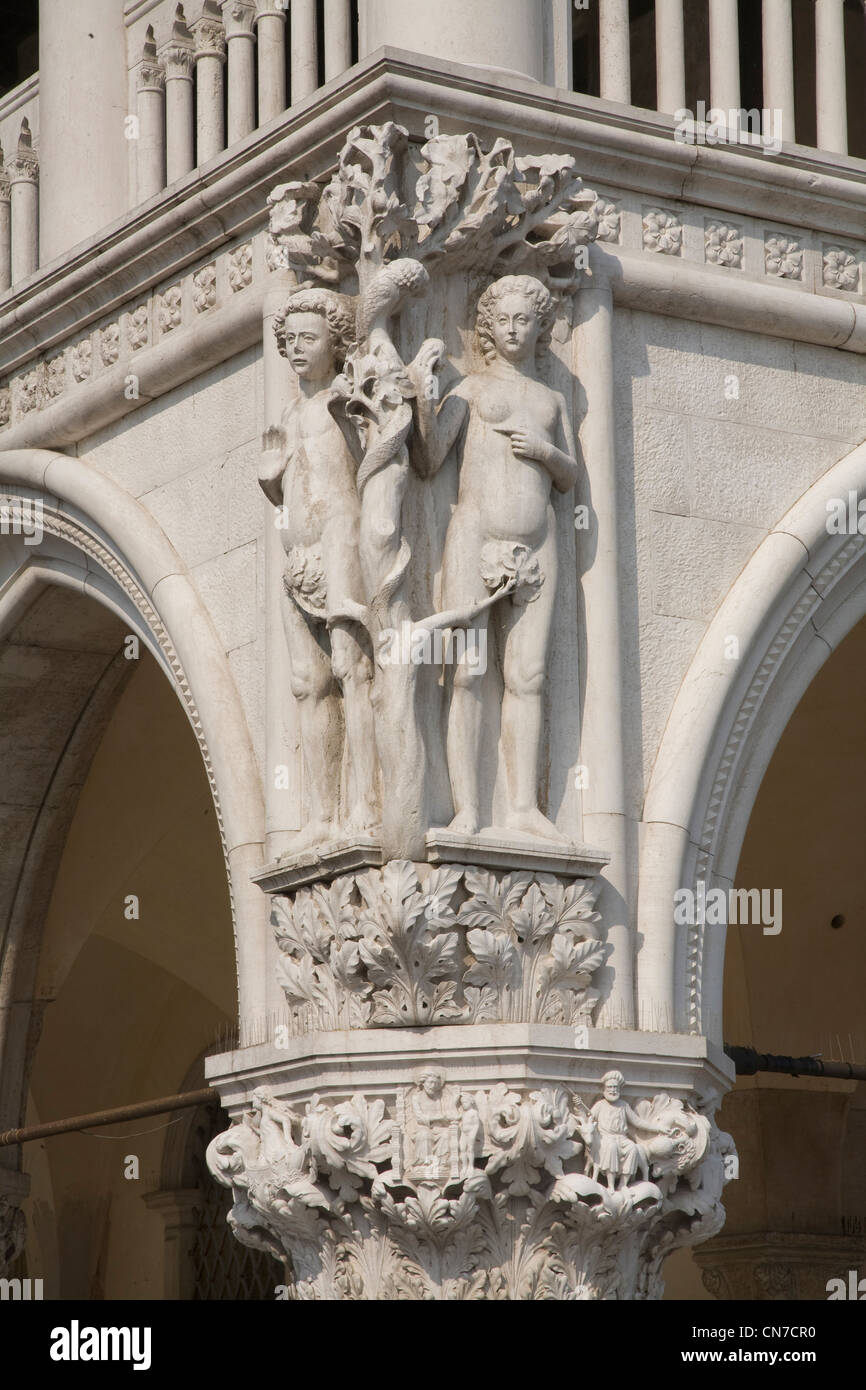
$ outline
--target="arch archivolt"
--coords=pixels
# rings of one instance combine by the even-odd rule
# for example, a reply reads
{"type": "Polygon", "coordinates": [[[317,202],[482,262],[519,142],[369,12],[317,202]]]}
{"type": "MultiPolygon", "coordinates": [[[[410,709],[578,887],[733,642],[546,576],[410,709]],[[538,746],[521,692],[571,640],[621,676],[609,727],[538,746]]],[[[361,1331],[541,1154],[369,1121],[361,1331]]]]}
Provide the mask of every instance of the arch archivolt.
{"type": "MultiPolygon", "coordinates": [[[[267,1012],[267,901],[249,877],[262,863],[264,832],[264,811],[260,778],[244,710],[225,653],[209,615],[183,563],[152,516],[140,502],[83,461],[41,450],[17,450],[0,453],[0,507],[38,503],[43,539],[28,547],[20,535],[0,535],[0,640],[8,635],[47,584],[74,589],[111,610],[150,650],[179,696],[196,738],[209,783],[222,844],[233,923],[242,1017],[267,1012]]],[[[21,865],[21,891],[29,875],[21,865]]]]}
{"type": "Polygon", "coordinates": [[[866,495],[866,445],[861,445],[816,482],[763,541],[736,581],[707,630],[674,703],[656,761],[646,801],[639,909],[638,991],[641,1015],[671,1018],[675,1031],[705,1033],[720,1043],[725,929],[700,924],[678,927],[673,920],[674,893],[680,887],[732,886],[749,816],[770,759],[794,709],[821,665],[866,611],[866,536],[827,534],[827,499],[866,495]],[[738,659],[726,655],[726,641],[735,636],[739,644],[738,659]]]}

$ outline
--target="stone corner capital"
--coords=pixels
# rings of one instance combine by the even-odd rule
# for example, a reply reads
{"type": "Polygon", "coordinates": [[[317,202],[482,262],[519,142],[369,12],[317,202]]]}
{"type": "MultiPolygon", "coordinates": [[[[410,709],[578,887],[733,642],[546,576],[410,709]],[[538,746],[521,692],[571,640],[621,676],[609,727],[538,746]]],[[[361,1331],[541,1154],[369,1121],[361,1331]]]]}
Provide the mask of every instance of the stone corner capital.
{"type": "Polygon", "coordinates": [[[254,38],[254,26],[256,15],[256,9],[255,0],[223,0],[222,7],[222,14],[227,40],[241,37],[254,38]]]}

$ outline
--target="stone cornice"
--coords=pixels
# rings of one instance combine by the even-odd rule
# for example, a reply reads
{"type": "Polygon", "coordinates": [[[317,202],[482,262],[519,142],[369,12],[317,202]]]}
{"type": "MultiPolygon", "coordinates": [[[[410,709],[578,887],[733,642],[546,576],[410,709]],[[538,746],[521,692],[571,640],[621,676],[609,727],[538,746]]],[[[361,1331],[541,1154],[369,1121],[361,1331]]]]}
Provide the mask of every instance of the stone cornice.
{"type": "MultiPolygon", "coordinates": [[[[36,273],[0,299],[0,373],[5,375],[58,344],[214,252],[229,240],[265,228],[267,193],[291,171],[319,177],[328,172],[346,132],[355,124],[394,118],[423,139],[425,116],[438,113],[443,128],[472,128],[484,137],[504,131],[528,148],[564,149],[577,157],[587,181],[644,194],[653,200],[690,200],[742,216],[765,217],[842,236],[861,237],[866,209],[865,163],[792,147],[774,159],[754,150],[689,146],[675,142],[671,119],[466,67],[437,64],[386,47],[163,193],[125,215],[94,238],[36,273]]],[[[861,305],[829,299],[783,282],[766,293],[799,296],[814,306],[802,313],[841,315],[850,327],[832,331],[829,341],[840,343],[852,334],[861,305]]],[[[692,276],[729,274],[713,268],[691,267],[692,276]]],[[[670,274],[685,269],[672,263],[670,274]]]]}
{"type": "MultiPolygon", "coordinates": [[[[476,1025],[472,1030],[446,1026],[428,1030],[374,1029],[349,1033],[322,1032],[288,1040],[277,1050],[270,1041],[257,1044],[253,1039],[231,1053],[206,1058],[205,1077],[219,1093],[223,1108],[233,1115],[241,1109],[250,1090],[259,1085],[277,1085],[287,1098],[300,1092],[312,1081],[322,1093],[338,1093],[353,1086],[381,1089],[388,1086],[398,1072],[429,1060],[455,1074],[473,1058],[496,1064],[498,1078],[513,1086],[543,1075],[550,1080],[592,1088],[607,1069],[611,1051],[615,1050],[622,1068],[637,1087],[661,1086],[671,1095],[690,1099],[698,1094],[702,1103],[722,1096],[734,1079],[733,1064],[710,1039],[681,1034],[588,1028],[585,1046],[576,1051],[574,1028],[541,1024],[476,1025]]],[[[276,1018],[270,1016],[262,1021],[263,1035],[272,1037],[276,1018]]],[[[247,1019],[248,1033],[255,1022],[247,1019]]]]}
{"type": "Polygon", "coordinates": [[[4,121],[20,109],[38,100],[39,90],[39,76],[38,72],[32,75],[5,94],[0,100],[0,121],[4,121]]]}

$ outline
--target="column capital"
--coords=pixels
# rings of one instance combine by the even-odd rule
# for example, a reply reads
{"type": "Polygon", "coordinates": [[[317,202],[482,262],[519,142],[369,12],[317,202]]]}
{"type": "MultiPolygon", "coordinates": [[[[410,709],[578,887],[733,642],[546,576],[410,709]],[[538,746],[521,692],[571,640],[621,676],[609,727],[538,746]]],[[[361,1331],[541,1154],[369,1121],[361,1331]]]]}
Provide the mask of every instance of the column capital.
{"type": "Polygon", "coordinates": [[[243,37],[253,41],[256,12],[255,0],[224,0],[221,7],[227,40],[243,37]]]}
{"type": "Polygon", "coordinates": [[[8,175],[10,184],[25,182],[37,183],[38,179],[39,164],[37,155],[32,148],[32,136],[26,116],[22,121],[17,150],[16,154],[8,165],[8,175]]]}
{"type": "Polygon", "coordinates": [[[171,35],[159,50],[159,57],[165,69],[166,80],[180,79],[191,81],[193,76],[195,47],[193,37],[187,25],[182,6],[178,5],[172,26],[171,35]]]}
{"type": "Polygon", "coordinates": [[[165,72],[157,53],[153,27],[148,25],[142,50],[142,56],[137,69],[136,83],[138,91],[153,90],[159,91],[163,89],[165,82],[165,72]]]}
{"type": "Polygon", "coordinates": [[[219,5],[216,0],[206,0],[200,16],[189,26],[195,41],[195,61],[207,57],[215,57],[224,62],[226,53],[226,34],[219,5]]]}
{"type": "Polygon", "coordinates": [[[265,18],[276,18],[286,22],[289,0],[283,0],[283,4],[278,0],[256,0],[256,10],[255,23],[265,18]]]}
{"type": "Polygon", "coordinates": [[[453,1076],[427,1055],[403,1084],[355,1090],[349,1099],[298,1087],[271,1065],[268,1086],[255,1085],[234,1125],[211,1142],[206,1155],[210,1171],[234,1196],[229,1223],[240,1241],[292,1262],[294,1296],[312,1300],[536,1300],[656,1299],[662,1295],[661,1264],[672,1250],[714,1235],[723,1225],[722,1187],[733,1171],[733,1140],[683,1097],[625,1087],[623,1074],[600,1055],[595,1060],[598,1077],[583,1093],[532,1071],[532,1086],[468,1072],[464,1060],[453,1076]]]}
{"type": "Polygon", "coordinates": [[[0,202],[9,202],[11,194],[11,185],[9,175],[3,161],[2,150],[0,148],[0,202]]]}

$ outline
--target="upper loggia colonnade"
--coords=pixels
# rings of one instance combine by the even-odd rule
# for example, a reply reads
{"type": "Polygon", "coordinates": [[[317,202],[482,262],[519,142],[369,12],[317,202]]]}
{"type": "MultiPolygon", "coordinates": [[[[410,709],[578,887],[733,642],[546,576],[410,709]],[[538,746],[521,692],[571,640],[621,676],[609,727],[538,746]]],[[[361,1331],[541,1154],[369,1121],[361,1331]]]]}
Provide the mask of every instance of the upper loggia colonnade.
{"type": "MultiPolygon", "coordinates": [[[[240,3],[190,5],[42,3],[38,89],[0,112],[12,211],[0,225],[0,343],[0,490],[7,509],[40,503],[46,540],[32,550],[4,535],[3,621],[11,625],[39,584],[73,584],[112,610],[150,646],[186,707],[201,747],[219,814],[235,917],[241,1046],[208,1066],[234,1124],[211,1148],[211,1169],[232,1191],[235,1234],[293,1259],[299,1297],[447,1296],[479,1279],[483,1297],[532,1297],[508,1281],[489,1236],[495,1196],[512,1195],[548,1286],[596,1297],[657,1297],[665,1254],[717,1231],[733,1147],[712,1116],[733,1075],[721,1038],[724,931],[675,925],[673,894],[702,880],[731,886],[748,817],[772,751],[812,675],[862,615],[862,537],[827,534],[827,498],[863,492],[865,420],[850,395],[863,382],[863,166],[847,154],[844,4],[816,5],[816,149],[794,145],[791,6],[764,0],[764,105],[783,110],[784,141],[680,139],[687,75],[681,4],[656,3],[658,112],[632,107],[627,4],[599,4],[599,97],[571,91],[572,8],[555,2],[360,4],[327,3],[319,36],[313,6],[240,3]],[[679,421],[718,426],[730,471],[747,487],[768,396],[818,448],[793,477],[775,472],[746,517],[723,497],[696,498],[678,460],[679,421]],[[400,678],[374,657],[383,633],[402,625],[488,634],[503,667],[454,695],[400,678]],[[464,1206],[486,1252],[480,1265],[442,1272],[425,1231],[410,1275],[388,1262],[408,1193],[464,1206]],[[312,844],[298,841],[317,795],[342,809],[360,757],[351,733],[369,683],[381,807],[359,822],[337,808],[312,844]],[[483,489],[456,504],[465,529],[445,525],[459,483],[482,456],[541,510],[498,520],[483,489]],[[345,497],[340,541],[306,515],[292,468],[331,469],[343,450],[345,470],[324,492],[345,497]],[[321,1252],[336,1241],[348,1262],[368,1236],[382,1243],[382,1288],[327,1282],[321,1252]],[[266,501],[210,460],[249,445],[233,416],[239,393],[252,404],[266,501]],[[277,1203],[267,1182],[248,1178],[292,1154],[298,1185],[277,1203]],[[518,1167],[535,1171],[549,1214],[533,1226],[518,1167]],[[332,663],[317,679],[300,654],[309,629],[332,663]],[[290,344],[323,333],[321,378],[290,344]],[[472,700],[503,732],[501,749],[473,731],[472,700]],[[11,166],[8,134],[24,113],[34,137],[11,166]],[[799,398],[797,371],[827,382],[827,400],[799,398]],[[496,949],[516,975],[513,1001],[487,958],[496,949]],[[340,1230],[321,1174],[355,1213],[340,1230]],[[515,326],[497,338],[496,313],[530,325],[526,354],[515,326]],[[594,1209],[623,1217],[610,1249],[594,1209]],[[346,734],[323,770],[315,760],[339,724],[346,734]],[[585,1245],[556,1245],[561,1211],[585,1245]],[[465,807],[465,762],[479,791],[475,817],[465,807]],[[273,526],[283,500],[292,544],[273,526]],[[535,919],[534,957],[520,931],[535,919]],[[654,429],[671,437],[650,457],[654,429]]],[[[728,113],[741,105],[735,4],[709,0],[710,102],[728,113]]],[[[7,1014],[6,1047],[18,1067],[0,1123],[19,1124],[27,1084],[19,1015],[7,1014]]],[[[4,989],[21,990],[15,951],[6,950],[4,989]]]]}

